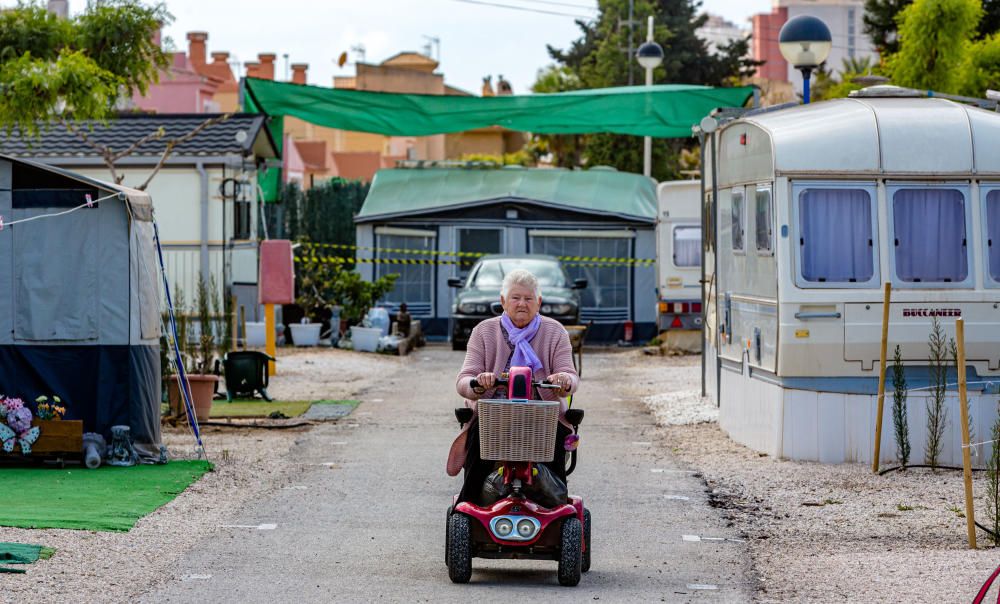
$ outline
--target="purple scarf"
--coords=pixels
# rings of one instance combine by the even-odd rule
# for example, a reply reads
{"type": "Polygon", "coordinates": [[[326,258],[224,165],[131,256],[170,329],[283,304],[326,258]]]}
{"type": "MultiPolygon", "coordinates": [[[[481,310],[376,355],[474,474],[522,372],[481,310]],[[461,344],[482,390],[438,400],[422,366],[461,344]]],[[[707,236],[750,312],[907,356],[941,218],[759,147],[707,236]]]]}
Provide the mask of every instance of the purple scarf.
{"type": "Polygon", "coordinates": [[[523,366],[530,367],[533,373],[541,370],[543,366],[540,360],[530,345],[531,340],[535,337],[540,327],[541,321],[538,315],[524,328],[517,328],[506,313],[502,313],[501,322],[508,333],[510,343],[514,348],[514,353],[511,360],[511,366],[523,366]]]}

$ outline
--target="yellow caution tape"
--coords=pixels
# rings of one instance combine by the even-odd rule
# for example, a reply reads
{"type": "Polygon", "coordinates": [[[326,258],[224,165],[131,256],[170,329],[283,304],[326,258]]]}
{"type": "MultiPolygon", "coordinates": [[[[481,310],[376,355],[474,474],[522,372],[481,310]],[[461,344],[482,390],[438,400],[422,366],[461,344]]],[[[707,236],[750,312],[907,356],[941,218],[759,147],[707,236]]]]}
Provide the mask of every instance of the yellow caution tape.
{"type": "MultiPolygon", "coordinates": [[[[487,255],[486,253],[474,252],[456,252],[432,250],[421,250],[405,248],[387,248],[371,247],[342,244],[318,243],[301,243],[302,248],[328,248],[361,251],[378,252],[392,254],[424,255],[443,256],[463,258],[477,258],[487,255]]],[[[570,256],[557,256],[557,258],[565,263],[597,263],[601,265],[623,264],[628,265],[651,265],[655,263],[655,259],[647,259],[604,257],[570,256]]],[[[315,252],[306,252],[312,257],[317,257],[315,252]]],[[[454,260],[450,262],[439,261],[440,263],[455,264],[454,260]]],[[[373,260],[360,259],[359,262],[365,262],[373,260]]]]}
{"type": "MultiPolygon", "coordinates": [[[[381,258],[365,258],[330,256],[295,256],[294,262],[312,264],[318,263],[335,264],[362,264],[366,263],[377,264],[416,265],[457,265],[463,262],[459,260],[427,259],[381,258]]],[[[567,266],[608,267],[623,267],[628,265],[621,262],[563,262],[567,266]]],[[[647,266],[653,264],[656,260],[636,260],[635,265],[640,266],[647,266]]]]}

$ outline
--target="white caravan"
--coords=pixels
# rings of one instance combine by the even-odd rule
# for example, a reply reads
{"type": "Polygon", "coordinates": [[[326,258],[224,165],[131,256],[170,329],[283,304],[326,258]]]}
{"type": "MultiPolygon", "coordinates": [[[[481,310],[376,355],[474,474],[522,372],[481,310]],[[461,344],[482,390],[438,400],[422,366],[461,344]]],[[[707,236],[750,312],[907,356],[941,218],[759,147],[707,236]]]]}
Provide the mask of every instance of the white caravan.
{"type": "Polygon", "coordinates": [[[657,260],[658,330],[663,331],[674,329],[700,329],[702,320],[701,288],[702,238],[700,208],[701,180],[685,180],[663,182],[657,186],[658,210],[656,228],[657,260]]]}
{"type": "MultiPolygon", "coordinates": [[[[706,207],[714,208],[705,254],[708,284],[705,348],[708,361],[707,389],[720,402],[720,426],[738,442],[775,457],[826,462],[868,462],[872,461],[884,282],[892,282],[888,355],[899,344],[907,371],[911,463],[923,462],[926,425],[928,335],[935,315],[952,338],[956,317],[964,318],[973,432],[986,441],[997,414],[997,387],[1000,383],[1000,114],[938,98],[917,98],[911,91],[881,87],[854,97],[747,115],[721,126],[714,134],[716,147],[706,169],[706,207]]],[[[948,424],[940,463],[961,463],[959,412],[954,384],[948,391],[948,424]]],[[[880,461],[890,462],[897,456],[891,414],[892,382],[888,376],[880,461]]],[[[987,449],[973,463],[983,464],[987,449]]]]}

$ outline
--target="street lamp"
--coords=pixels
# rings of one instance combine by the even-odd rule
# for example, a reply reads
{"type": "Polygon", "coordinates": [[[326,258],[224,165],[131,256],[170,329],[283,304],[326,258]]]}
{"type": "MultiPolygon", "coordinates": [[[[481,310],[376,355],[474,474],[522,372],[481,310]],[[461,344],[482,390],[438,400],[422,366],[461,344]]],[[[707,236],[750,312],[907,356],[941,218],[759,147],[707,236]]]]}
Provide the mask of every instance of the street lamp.
{"type": "Polygon", "coordinates": [[[810,103],[810,76],[812,71],[826,60],[832,47],[832,37],[829,29],[823,21],[815,17],[807,15],[800,15],[786,22],[779,33],[779,45],[780,51],[784,58],[803,74],[803,97],[806,104],[810,103]]]}
{"type": "MultiPolygon", "coordinates": [[[[637,50],[636,55],[637,62],[645,69],[645,83],[647,87],[652,86],[653,70],[661,64],[664,57],[663,48],[653,40],[653,16],[648,16],[647,39],[637,50]]],[[[651,177],[651,159],[652,145],[650,136],[644,136],[644,162],[643,175],[651,177]]]]}

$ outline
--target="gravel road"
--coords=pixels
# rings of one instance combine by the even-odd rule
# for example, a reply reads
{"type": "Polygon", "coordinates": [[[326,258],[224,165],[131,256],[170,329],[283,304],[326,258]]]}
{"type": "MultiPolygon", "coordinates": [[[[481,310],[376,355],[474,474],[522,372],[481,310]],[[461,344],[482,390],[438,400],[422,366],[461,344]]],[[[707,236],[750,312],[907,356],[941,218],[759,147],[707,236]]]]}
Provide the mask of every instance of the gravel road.
{"type": "Polygon", "coordinates": [[[451,410],[458,401],[452,383],[463,356],[440,347],[428,347],[388,372],[359,396],[363,401],[349,421],[318,427],[298,438],[283,467],[284,487],[228,512],[220,524],[234,526],[211,531],[168,571],[171,580],[144,594],[143,602],[406,601],[462,602],[557,601],[748,601],[754,590],[747,578],[745,545],[709,501],[703,480],[674,458],[643,404],[621,380],[623,369],[640,356],[587,353],[587,370],[576,405],[585,408],[579,470],[571,477],[570,490],[584,496],[594,515],[594,564],[577,588],[563,588],[557,584],[554,562],[475,560],[471,585],[450,584],[443,559],[445,510],[459,482],[443,473],[446,450],[457,429],[451,410]]]}

